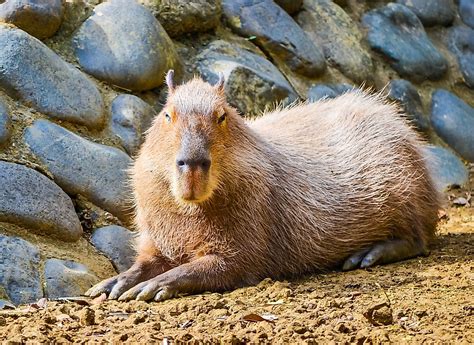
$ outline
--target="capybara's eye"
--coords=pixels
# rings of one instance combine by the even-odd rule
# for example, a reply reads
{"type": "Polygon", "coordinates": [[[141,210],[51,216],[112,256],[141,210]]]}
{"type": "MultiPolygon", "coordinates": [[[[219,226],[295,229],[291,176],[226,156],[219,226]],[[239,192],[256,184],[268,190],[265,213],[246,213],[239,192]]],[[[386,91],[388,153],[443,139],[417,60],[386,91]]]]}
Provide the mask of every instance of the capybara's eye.
{"type": "Polygon", "coordinates": [[[170,114],[166,112],[165,114],[165,118],[168,123],[172,122],[171,121],[171,117],[170,114]]]}
{"type": "Polygon", "coordinates": [[[218,124],[222,124],[225,121],[226,117],[227,114],[225,112],[221,114],[218,118],[217,122],[218,124]]]}

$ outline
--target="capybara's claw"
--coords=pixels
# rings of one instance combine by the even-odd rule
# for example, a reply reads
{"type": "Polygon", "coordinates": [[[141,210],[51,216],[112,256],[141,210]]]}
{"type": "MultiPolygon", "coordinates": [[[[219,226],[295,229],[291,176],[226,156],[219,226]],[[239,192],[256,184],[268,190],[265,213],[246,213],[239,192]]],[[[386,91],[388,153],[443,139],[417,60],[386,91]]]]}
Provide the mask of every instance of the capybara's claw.
{"type": "Polygon", "coordinates": [[[117,281],[117,277],[113,277],[108,279],[104,280],[90,288],[84,295],[93,298],[98,296],[102,294],[103,293],[109,294],[112,288],[115,284],[117,281]]]}
{"type": "Polygon", "coordinates": [[[151,279],[132,288],[121,295],[118,300],[123,301],[135,299],[137,300],[146,301],[152,300],[161,301],[176,296],[177,292],[173,290],[168,286],[164,285],[157,279],[151,279]]]}

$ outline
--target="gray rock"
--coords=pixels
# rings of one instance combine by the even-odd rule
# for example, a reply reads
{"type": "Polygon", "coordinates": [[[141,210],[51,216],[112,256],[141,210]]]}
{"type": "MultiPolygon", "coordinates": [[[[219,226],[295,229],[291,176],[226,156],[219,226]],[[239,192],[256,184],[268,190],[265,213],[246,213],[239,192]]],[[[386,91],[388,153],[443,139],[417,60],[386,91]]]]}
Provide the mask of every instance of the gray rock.
{"type": "Polygon", "coordinates": [[[56,54],[40,41],[21,30],[5,25],[0,24],[0,67],[0,87],[13,97],[18,97],[25,103],[48,115],[53,118],[82,124],[92,128],[99,126],[103,123],[103,104],[101,96],[95,85],[77,69],[65,62],[56,54]]]}
{"type": "Polygon", "coordinates": [[[469,178],[469,174],[467,169],[460,159],[449,150],[441,147],[431,146],[428,149],[428,161],[433,179],[440,191],[445,191],[451,187],[462,187],[468,184],[469,178]]]}
{"type": "Polygon", "coordinates": [[[422,24],[416,15],[404,5],[390,3],[384,7],[370,11],[363,16],[362,22],[368,29],[368,40],[371,47],[375,50],[383,54],[389,61],[392,67],[402,76],[413,81],[420,82],[427,79],[436,80],[441,78],[447,70],[447,61],[431,42],[426,34],[422,24]]]}
{"type": "Polygon", "coordinates": [[[116,225],[112,225],[96,229],[91,236],[91,241],[94,246],[112,261],[114,266],[118,272],[126,271],[134,263],[136,255],[134,236],[132,232],[125,228],[116,225]]]}
{"type": "Polygon", "coordinates": [[[81,295],[96,283],[98,282],[98,278],[94,274],[89,272],[88,268],[82,264],[73,261],[61,260],[53,258],[46,260],[44,268],[44,276],[46,284],[45,289],[45,293],[48,298],[69,297],[73,297],[81,295]]]}
{"type": "Polygon", "coordinates": [[[156,114],[152,107],[136,96],[123,94],[118,96],[113,100],[111,108],[112,116],[111,128],[113,133],[119,137],[122,145],[129,154],[132,155],[136,153],[143,140],[143,134],[149,127],[153,118],[156,114]]]}
{"type": "Polygon", "coordinates": [[[320,49],[317,47],[291,17],[271,0],[223,0],[222,5],[224,15],[228,23],[232,29],[242,36],[247,37],[255,37],[252,41],[262,48],[266,52],[270,55],[273,60],[285,65],[294,72],[311,77],[316,76],[324,72],[326,66],[324,56],[320,49]]]}
{"type": "Polygon", "coordinates": [[[51,37],[60,27],[63,17],[64,10],[62,0],[8,0],[0,4],[0,21],[12,24],[34,36],[40,39],[51,37]]]}
{"type": "Polygon", "coordinates": [[[110,212],[123,220],[127,220],[129,213],[128,201],[130,196],[127,186],[127,170],[132,160],[121,150],[111,147],[94,143],[83,138],[61,127],[46,120],[37,120],[25,130],[24,139],[32,151],[50,171],[53,175],[56,181],[68,194],[73,195],[81,194],[98,206],[110,212]]]}
{"type": "Polygon", "coordinates": [[[363,36],[356,25],[344,11],[344,10],[330,0],[306,0],[303,6],[304,10],[297,15],[297,21],[303,29],[318,46],[322,48],[328,64],[336,68],[349,78],[359,83],[372,79],[373,69],[372,61],[369,53],[362,47],[361,43],[363,36]]]}
{"type": "Polygon", "coordinates": [[[40,280],[39,267],[40,257],[38,249],[28,242],[20,238],[5,236],[0,234],[0,288],[3,287],[8,295],[9,299],[15,304],[26,303],[38,300],[43,297],[42,289],[40,280]]]}
{"type": "Polygon", "coordinates": [[[460,0],[459,3],[459,12],[462,19],[464,23],[474,29],[474,2],[471,0],[460,0]]]}
{"type": "Polygon", "coordinates": [[[24,226],[40,234],[55,237],[67,241],[75,241],[79,239],[82,234],[82,230],[80,222],[75,212],[73,204],[69,196],[65,193],[52,181],[40,173],[34,170],[18,164],[0,161],[0,206],[0,221],[13,223],[24,226]]]}
{"type": "Polygon", "coordinates": [[[95,6],[94,14],[84,22],[74,37],[73,42],[74,50],[80,64],[86,72],[100,79],[129,90],[145,90],[157,87],[163,83],[166,72],[170,69],[178,66],[178,59],[172,42],[165,31],[149,10],[132,0],[112,0],[95,6]]]}
{"type": "Polygon", "coordinates": [[[169,35],[173,37],[181,35],[185,33],[198,32],[203,32],[213,29],[219,24],[221,13],[221,0],[175,0],[171,1],[155,0],[140,0],[138,1],[148,7],[159,21],[169,35]]]}
{"type": "Polygon", "coordinates": [[[342,83],[343,84],[316,84],[310,87],[308,91],[307,97],[310,102],[314,102],[324,98],[330,98],[328,99],[334,98],[347,92],[355,88],[351,85],[342,83]]]}
{"type": "Polygon", "coordinates": [[[431,122],[433,127],[439,136],[457,152],[464,158],[470,162],[474,162],[474,109],[467,104],[461,99],[446,90],[438,89],[432,94],[431,115],[431,122]]]}
{"type": "Polygon", "coordinates": [[[293,102],[298,96],[292,87],[276,67],[263,57],[254,53],[221,40],[217,40],[208,45],[206,49],[197,56],[197,66],[202,77],[211,83],[217,82],[220,72],[224,74],[225,80],[225,89],[227,100],[243,114],[248,115],[255,115],[259,114],[269,105],[279,102],[286,104],[293,102]]]}
{"type": "Polygon", "coordinates": [[[296,13],[300,10],[303,4],[303,0],[275,0],[274,2],[279,6],[284,9],[287,13],[292,14],[296,13]]]}
{"type": "Polygon", "coordinates": [[[3,104],[1,100],[0,101],[0,147],[4,145],[6,143],[10,136],[10,119],[8,110],[7,106],[3,104]]]}
{"type": "Polygon", "coordinates": [[[388,88],[389,88],[389,98],[398,102],[402,107],[407,115],[409,120],[421,131],[426,132],[430,128],[428,117],[424,115],[420,96],[417,90],[413,84],[406,80],[400,79],[390,81],[388,88]]]}
{"type": "Polygon", "coordinates": [[[404,5],[414,12],[425,26],[443,25],[446,26],[452,23],[454,19],[455,15],[455,8],[453,0],[397,0],[397,3],[404,5]]]}
{"type": "Polygon", "coordinates": [[[466,84],[470,87],[474,89],[474,30],[463,26],[459,26],[451,28],[448,37],[448,45],[450,50],[454,53],[457,58],[460,70],[464,78],[466,84]]]}

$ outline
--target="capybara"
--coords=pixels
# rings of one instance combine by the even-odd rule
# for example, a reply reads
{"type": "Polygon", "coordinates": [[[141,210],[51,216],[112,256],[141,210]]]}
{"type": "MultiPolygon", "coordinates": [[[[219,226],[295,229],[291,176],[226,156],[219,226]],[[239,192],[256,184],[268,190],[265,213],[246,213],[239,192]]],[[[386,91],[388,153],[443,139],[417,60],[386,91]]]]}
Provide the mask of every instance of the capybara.
{"type": "Polygon", "coordinates": [[[198,78],[178,86],[173,85],[171,70],[166,77],[169,93],[167,102],[147,133],[145,141],[131,170],[131,175],[136,212],[135,223],[139,232],[136,261],[130,269],[91,288],[86,294],[93,297],[105,292],[112,299],[162,300],[179,294],[226,290],[254,284],[267,277],[279,279],[338,268],[346,270],[393,262],[425,254],[435,231],[440,198],[427,167],[424,144],[407,123],[395,105],[387,103],[381,95],[371,95],[357,89],[338,97],[276,110],[255,119],[244,120],[226,100],[223,79],[213,86],[198,78]]]}

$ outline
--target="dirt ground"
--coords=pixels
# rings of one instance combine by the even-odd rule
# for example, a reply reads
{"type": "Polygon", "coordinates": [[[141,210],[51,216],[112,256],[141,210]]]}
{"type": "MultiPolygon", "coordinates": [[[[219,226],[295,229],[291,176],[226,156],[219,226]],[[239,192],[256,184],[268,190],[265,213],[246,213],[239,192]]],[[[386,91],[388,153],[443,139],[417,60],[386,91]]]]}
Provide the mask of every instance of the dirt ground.
{"type": "Polygon", "coordinates": [[[7,343],[39,342],[136,343],[244,343],[389,343],[445,343],[465,344],[474,343],[474,206],[450,207],[441,221],[439,236],[430,256],[370,269],[314,275],[296,281],[284,282],[265,280],[255,287],[244,288],[222,294],[215,293],[184,297],[160,303],[102,301],[83,299],[76,301],[40,301],[36,304],[0,311],[0,341],[7,343]]]}

